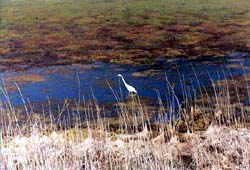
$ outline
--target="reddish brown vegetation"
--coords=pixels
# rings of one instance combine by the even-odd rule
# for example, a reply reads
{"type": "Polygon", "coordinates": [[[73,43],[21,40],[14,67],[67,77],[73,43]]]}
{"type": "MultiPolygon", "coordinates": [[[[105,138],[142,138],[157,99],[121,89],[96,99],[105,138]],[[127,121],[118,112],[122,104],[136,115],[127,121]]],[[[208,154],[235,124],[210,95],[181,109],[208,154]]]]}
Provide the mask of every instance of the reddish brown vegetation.
{"type": "MultiPolygon", "coordinates": [[[[131,26],[117,25],[101,27],[93,29],[83,30],[74,27],[64,28],[57,30],[47,30],[50,28],[42,27],[30,31],[30,34],[44,34],[44,36],[33,36],[14,39],[6,38],[2,39],[0,50],[1,70],[12,69],[26,69],[32,66],[40,66],[57,65],[77,63],[82,63],[92,61],[106,61],[118,63],[133,64],[151,64],[154,58],[160,56],[168,58],[181,57],[190,58],[194,58],[198,56],[220,56],[237,51],[248,51],[250,44],[249,40],[250,32],[250,21],[231,21],[226,23],[222,23],[208,22],[204,23],[198,22],[183,25],[176,23],[170,23],[166,25],[158,26],[153,25],[131,26]]],[[[18,29],[15,33],[18,34],[18,29]]]]}

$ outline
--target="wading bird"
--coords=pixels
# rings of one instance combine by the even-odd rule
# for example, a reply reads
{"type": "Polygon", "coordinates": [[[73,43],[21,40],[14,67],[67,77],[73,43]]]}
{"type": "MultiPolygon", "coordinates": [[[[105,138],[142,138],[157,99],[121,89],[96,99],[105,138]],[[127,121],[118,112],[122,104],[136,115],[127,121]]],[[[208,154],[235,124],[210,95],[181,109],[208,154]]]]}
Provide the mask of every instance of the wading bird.
{"type": "Polygon", "coordinates": [[[119,78],[120,76],[126,88],[130,94],[137,94],[137,93],[136,89],[132,86],[127,84],[122,75],[120,74],[117,75],[119,78]]]}

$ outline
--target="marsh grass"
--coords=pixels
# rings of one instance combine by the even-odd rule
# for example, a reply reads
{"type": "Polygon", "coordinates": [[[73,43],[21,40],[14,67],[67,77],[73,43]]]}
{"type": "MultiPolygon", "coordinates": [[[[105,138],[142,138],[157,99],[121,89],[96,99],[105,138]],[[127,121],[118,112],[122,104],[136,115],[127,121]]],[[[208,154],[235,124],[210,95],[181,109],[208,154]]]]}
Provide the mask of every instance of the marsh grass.
{"type": "MultiPolygon", "coordinates": [[[[67,99],[56,111],[48,110],[38,114],[33,112],[32,105],[23,98],[21,90],[16,83],[16,87],[23,99],[25,114],[21,113],[19,109],[12,105],[4,82],[1,88],[1,92],[5,100],[1,102],[0,117],[1,127],[0,136],[1,160],[0,169],[117,169],[216,169],[220,168],[243,169],[249,169],[250,165],[249,118],[249,111],[248,106],[243,104],[247,94],[242,96],[242,90],[232,76],[222,81],[214,81],[210,78],[212,84],[211,88],[205,88],[197,77],[196,82],[201,86],[196,90],[185,84],[185,77],[179,73],[184,101],[179,101],[175,92],[174,87],[166,76],[167,93],[166,91],[167,105],[162,101],[159,94],[158,100],[159,106],[152,115],[149,111],[148,106],[141,101],[139,96],[131,96],[126,103],[122,94],[113,90],[110,84],[108,84],[117,101],[116,109],[118,118],[105,118],[105,108],[99,105],[93,94],[93,101],[88,102],[80,98],[75,101],[73,109],[67,99]],[[191,90],[198,91],[195,95],[191,98],[191,90]]],[[[242,82],[248,83],[247,75],[243,76],[242,82]]]]}
{"type": "Polygon", "coordinates": [[[16,38],[22,38],[26,36],[32,36],[28,33],[32,32],[33,36],[45,37],[42,33],[44,28],[54,33],[56,33],[58,29],[62,32],[70,27],[71,27],[77,30],[86,30],[96,28],[107,25],[130,25],[135,26],[147,24],[151,24],[160,25],[166,23],[175,21],[177,17],[179,23],[188,23],[206,21],[215,21],[222,22],[226,20],[236,19],[235,20],[249,19],[250,15],[247,9],[249,8],[249,4],[247,0],[241,0],[236,2],[232,0],[214,0],[207,2],[200,0],[194,0],[186,1],[182,0],[174,1],[176,0],[136,1],[65,1],[11,1],[3,0],[1,3],[0,13],[1,17],[1,36],[5,31],[10,32],[16,38]]]}
{"type": "Polygon", "coordinates": [[[184,57],[187,58],[196,58],[202,56],[224,56],[229,53],[241,51],[246,52],[249,47],[249,9],[249,4],[247,0],[241,0],[236,2],[232,0],[220,0],[216,1],[192,0],[187,1],[183,0],[142,0],[101,1],[72,0],[52,1],[32,0],[17,1],[2,0],[0,8],[0,34],[1,42],[0,46],[1,62],[3,66],[2,70],[26,70],[30,66],[37,67],[52,65],[60,65],[82,63],[93,61],[109,61],[113,63],[126,64],[155,64],[155,58],[159,56],[166,58],[184,57]]]}
{"type": "MultiPolygon", "coordinates": [[[[239,80],[232,76],[224,81],[215,81],[210,77],[212,87],[206,88],[196,75],[196,80],[189,85],[185,82],[189,79],[183,75],[179,74],[182,91],[181,102],[177,95],[173,86],[166,76],[166,100],[163,101],[158,93],[158,99],[159,107],[153,111],[136,96],[129,98],[127,103],[123,101],[123,96],[117,93],[110,87],[117,101],[116,109],[118,118],[105,118],[105,109],[98,102],[93,95],[93,101],[89,102],[79,98],[72,104],[66,99],[57,111],[50,109],[50,100],[42,113],[36,113],[33,105],[22,96],[22,90],[15,84],[23,100],[22,110],[13,106],[4,82],[0,89],[4,100],[0,102],[0,169],[24,169],[28,170],[43,169],[153,169],[250,169],[249,114],[250,110],[248,105],[250,97],[249,86],[249,78],[245,73],[239,80]],[[197,83],[199,88],[194,90],[192,83],[197,83]]],[[[221,23],[232,20],[249,20],[249,0],[236,1],[232,0],[210,0],[209,2],[201,0],[168,0],[124,1],[14,1],[1,0],[0,5],[0,38],[7,43],[0,48],[0,53],[3,54],[22,49],[19,43],[12,46],[7,42],[19,40],[29,49],[29,53],[51,51],[53,55],[53,49],[39,48],[46,39],[45,47],[55,43],[55,47],[62,46],[61,42],[68,36],[71,44],[66,46],[69,51],[78,47],[75,53],[83,53],[86,49],[75,42],[84,36],[84,31],[94,30],[94,33],[90,32],[90,39],[98,39],[97,29],[107,26],[125,25],[127,28],[149,24],[160,25],[168,23],[187,24],[198,24],[202,22],[215,21],[221,23]],[[32,38],[41,43],[36,45],[32,38]]],[[[157,41],[165,38],[160,35],[157,41]]],[[[121,34],[120,39],[126,40],[121,34]]],[[[98,46],[94,40],[94,46],[98,46]]]]}

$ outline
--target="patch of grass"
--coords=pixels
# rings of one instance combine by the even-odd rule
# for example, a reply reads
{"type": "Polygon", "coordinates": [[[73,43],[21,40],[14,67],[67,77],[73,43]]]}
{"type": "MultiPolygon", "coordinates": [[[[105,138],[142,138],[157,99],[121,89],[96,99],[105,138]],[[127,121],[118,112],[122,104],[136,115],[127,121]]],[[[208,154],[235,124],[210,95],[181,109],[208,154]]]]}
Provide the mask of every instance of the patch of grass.
{"type": "Polygon", "coordinates": [[[188,1],[182,0],[158,0],[136,1],[98,1],[94,2],[88,1],[64,1],[66,0],[58,1],[39,1],[41,0],[31,1],[27,0],[23,1],[11,1],[3,0],[0,8],[1,18],[1,28],[10,29],[24,30],[26,33],[35,28],[39,28],[42,26],[52,29],[64,29],[69,26],[81,28],[90,29],[97,26],[109,24],[139,25],[144,24],[158,24],[167,23],[171,21],[176,21],[182,23],[190,22],[194,20],[205,20],[222,21],[230,19],[250,19],[250,14],[249,10],[250,6],[249,1],[245,0],[236,1],[230,0],[213,0],[209,1],[197,0],[192,0],[188,1]]]}

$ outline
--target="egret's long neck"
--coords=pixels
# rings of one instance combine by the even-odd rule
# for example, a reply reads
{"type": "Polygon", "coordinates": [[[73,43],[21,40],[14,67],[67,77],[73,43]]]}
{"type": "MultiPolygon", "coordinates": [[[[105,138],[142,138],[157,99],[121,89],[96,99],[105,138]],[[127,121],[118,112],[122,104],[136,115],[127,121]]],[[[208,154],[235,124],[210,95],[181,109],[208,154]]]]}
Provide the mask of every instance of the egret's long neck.
{"type": "Polygon", "coordinates": [[[123,82],[125,85],[126,87],[128,85],[124,79],[123,76],[121,77],[123,82]]]}

